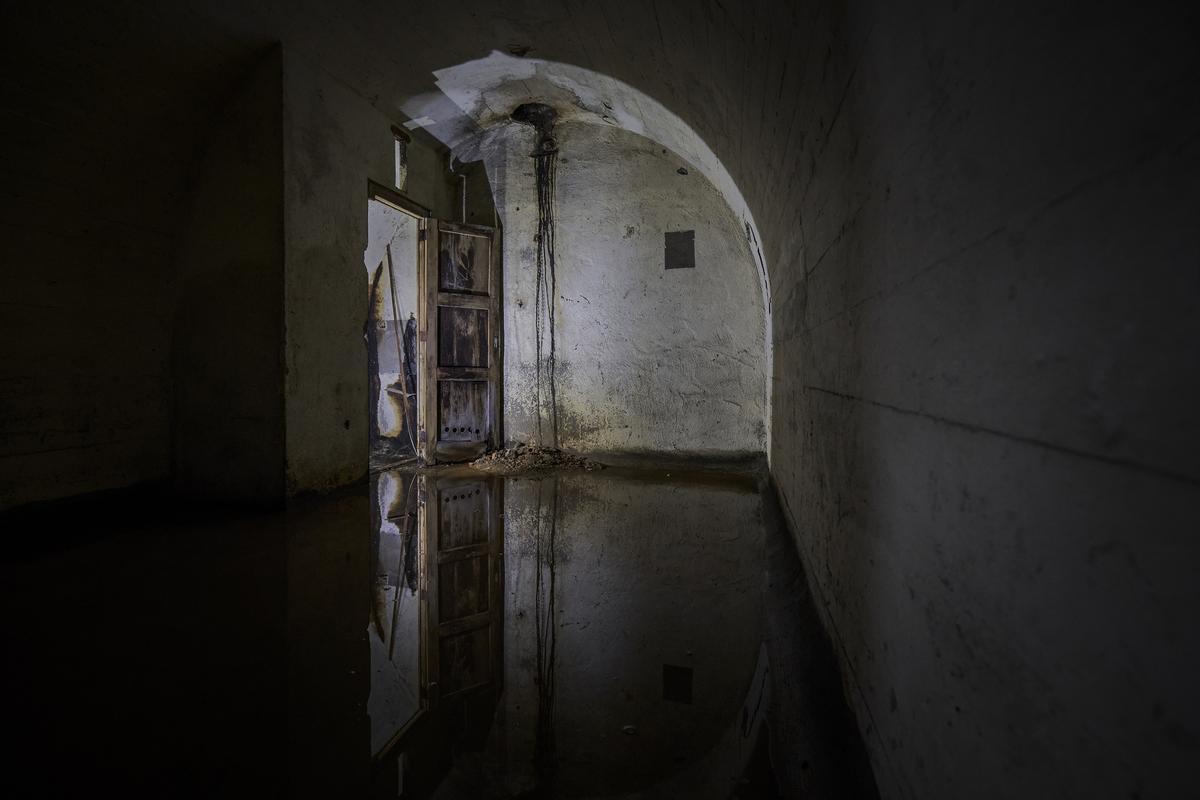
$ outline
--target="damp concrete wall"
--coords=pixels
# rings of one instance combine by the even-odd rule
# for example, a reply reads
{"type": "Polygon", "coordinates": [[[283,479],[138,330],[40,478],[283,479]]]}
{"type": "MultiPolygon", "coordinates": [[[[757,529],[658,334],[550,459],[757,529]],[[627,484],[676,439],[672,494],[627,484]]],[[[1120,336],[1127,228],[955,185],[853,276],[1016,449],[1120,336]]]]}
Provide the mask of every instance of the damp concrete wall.
{"type": "Polygon", "coordinates": [[[275,47],[250,69],[212,124],[198,170],[189,214],[184,218],[178,259],[177,308],[173,331],[173,376],[174,484],[182,494],[259,505],[278,505],[284,498],[282,294],[284,239],[283,234],[282,55],[275,47]]]}
{"type": "MultiPolygon", "coordinates": [[[[679,156],[651,140],[615,127],[579,123],[558,125],[555,132],[560,148],[555,199],[556,273],[555,310],[556,386],[560,445],[568,449],[599,452],[628,451],[740,455],[765,451],[766,360],[763,345],[765,321],[756,267],[744,227],[719,192],[679,156]],[[694,231],[694,268],[665,269],[665,233],[694,231]]],[[[538,431],[536,307],[537,201],[531,128],[509,124],[485,157],[494,186],[504,233],[504,420],[506,441],[537,442],[538,431]]],[[[551,444],[549,386],[544,380],[541,389],[542,436],[551,444]]],[[[549,354],[549,333],[544,334],[543,355],[549,354]]]]}
{"type": "Polygon", "coordinates": [[[948,2],[925,8],[875,2],[830,5],[808,21],[812,45],[790,65],[805,76],[785,97],[798,110],[793,131],[773,138],[758,130],[763,165],[742,171],[766,234],[774,295],[775,381],[772,470],[825,614],[885,798],[1174,797],[1192,781],[1200,708],[1196,685],[1200,488],[1197,403],[1200,277],[1197,271],[1200,156],[1194,21],[1156,8],[1121,14],[1101,7],[948,2]]]}

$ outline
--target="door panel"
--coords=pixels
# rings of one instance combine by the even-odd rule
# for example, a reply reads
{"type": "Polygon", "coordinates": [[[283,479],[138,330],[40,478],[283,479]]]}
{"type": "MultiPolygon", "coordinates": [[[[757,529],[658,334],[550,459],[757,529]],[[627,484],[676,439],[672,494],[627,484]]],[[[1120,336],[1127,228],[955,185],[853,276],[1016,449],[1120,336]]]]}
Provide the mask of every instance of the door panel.
{"type": "Polygon", "coordinates": [[[491,681],[491,665],[489,637],[489,629],[484,627],[440,639],[439,660],[442,666],[439,675],[439,686],[443,696],[451,696],[461,691],[486,685],[491,681]]]}
{"type": "Polygon", "coordinates": [[[438,387],[438,402],[440,433],[440,440],[448,444],[461,443],[469,445],[478,442],[485,430],[479,426],[487,411],[488,397],[488,381],[460,381],[442,380],[438,387]]]}
{"type": "Polygon", "coordinates": [[[487,542],[490,531],[491,495],[483,483],[472,482],[464,484],[444,483],[439,490],[439,516],[437,530],[437,546],[440,551],[447,552],[487,542]]]}
{"type": "Polygon", "coordinates": [[[452,228],[449,223],[442,223],[438,250],[439,256],[438,285],[440,291],[488,295],[491,282],[491,239],[474,232],[466,232],[452,228]]]}
{"type": "Polygon", "coordinates": [[[442,306],[438,308],[438,366],[443,367],[488,367],[488,329],[489,313],[485,309],[442,306]]]}
{"type": "Polygon", "coordinates": [[[450,622],[488,611],[488,558],[486,554],[480,556],[463,558],[439,565],[439,606],[443,621],[450,622]]]}
{"type": "Polygon", "coordinates": [[[418,434],[418,453],[428,464],[469,460],[498,447],[501,437],[499,428],[501,339],[499,260],[496,231],[491,228],[450,223],[431,219],[427,225],[426,259],[419,287],[422,299],[421,333],[418,346],[426,380],[422,381],[421,423],[418,434]]]}

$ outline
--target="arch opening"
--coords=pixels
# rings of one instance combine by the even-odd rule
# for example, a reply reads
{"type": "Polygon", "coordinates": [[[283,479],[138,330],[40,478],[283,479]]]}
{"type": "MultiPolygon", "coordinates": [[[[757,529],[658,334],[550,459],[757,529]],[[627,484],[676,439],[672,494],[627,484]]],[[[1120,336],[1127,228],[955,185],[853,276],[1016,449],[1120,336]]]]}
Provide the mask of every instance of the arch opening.
{"type": "Polygon", "coordinates": [[[555,443],[567,449],[595,452],[672,452],[721,457],[769,454],[771,349],[769,280],[753,216],[727,169],[689,125],[646,94],[611,77],[576,66],[492,52],[485,58],[434,71],[438,92],[410,98],[400,105],[411,129],[422,128],[451,150],[453,162],[481,162],[489,178],[498,225],[503,231],[505,371],[504,412],[506,443],[536,442],[539,424],[560,420],[555,443]],[[524,104],[540,104],[555,113],[557,282],[549,308],[538,301],[539,215],[534,157],[543,134],[512,117],[524,104]],[[546,315],[558,340],[550,380],[559,384],[556,393],[542,391],[544,378],[546,315]]]}

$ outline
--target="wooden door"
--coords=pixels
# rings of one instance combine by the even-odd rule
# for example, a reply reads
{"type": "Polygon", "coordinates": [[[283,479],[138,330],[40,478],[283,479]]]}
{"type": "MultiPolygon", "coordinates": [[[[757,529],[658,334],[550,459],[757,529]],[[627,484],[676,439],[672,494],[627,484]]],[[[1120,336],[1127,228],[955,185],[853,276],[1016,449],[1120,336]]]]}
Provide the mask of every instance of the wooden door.
{"type": "Polygon", "coordinates": [[[484,686],[495,688],[501,683],[503,619],[502,574],[502,479],[494,476],[442,477],[423,476],[422,520],[427,532],[428,619],[430,636],[427,651],[427,663],[431,680],[428,690],[432,704],[484,686]]]}
{"type": "Polygon", "coordinates": [[[470,460],[500,446],[499,413],[501,369],[501,328],[499,249],[495,229],[430,219],[426,228],[426,256],[419,283],[422,314],[417,346],[423,370],[421,380],[421,421],[418,433],[418,453],[427,464],[470,460]]]}

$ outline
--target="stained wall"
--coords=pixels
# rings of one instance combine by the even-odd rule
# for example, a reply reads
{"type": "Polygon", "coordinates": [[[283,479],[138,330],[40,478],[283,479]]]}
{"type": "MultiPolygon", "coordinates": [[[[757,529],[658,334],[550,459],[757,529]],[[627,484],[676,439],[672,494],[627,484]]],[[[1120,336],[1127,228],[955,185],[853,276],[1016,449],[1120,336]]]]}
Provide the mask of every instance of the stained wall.
{"type": "MultiPolygon", "coordinates": [[[[765,320],[756,267],[744,226],[715,187],[678,155],[648,138],[611,126],[576,123],[557,126],[559,147],[554,208],[556,251],[554,286],[555,384],[560,446],[590,452],[631,451],[739,456],[765,451],[766,360],[763,344],[765,320]],[[692,267],[666,269],[666,235],[693,232],[692,267]]],[[[505,439],[527,443],[538,441],[539,385],[537,370],[537,192],[534,175],[532,128],[509,124],[485,158],[497,195],[504,234],[505,326],[505,439]]],[[[542,441],[553,443],[548,370],[540,383],[542,441]]],[[[544,320],[543,357],[549,356],[549,321],[544,320]]]]}

